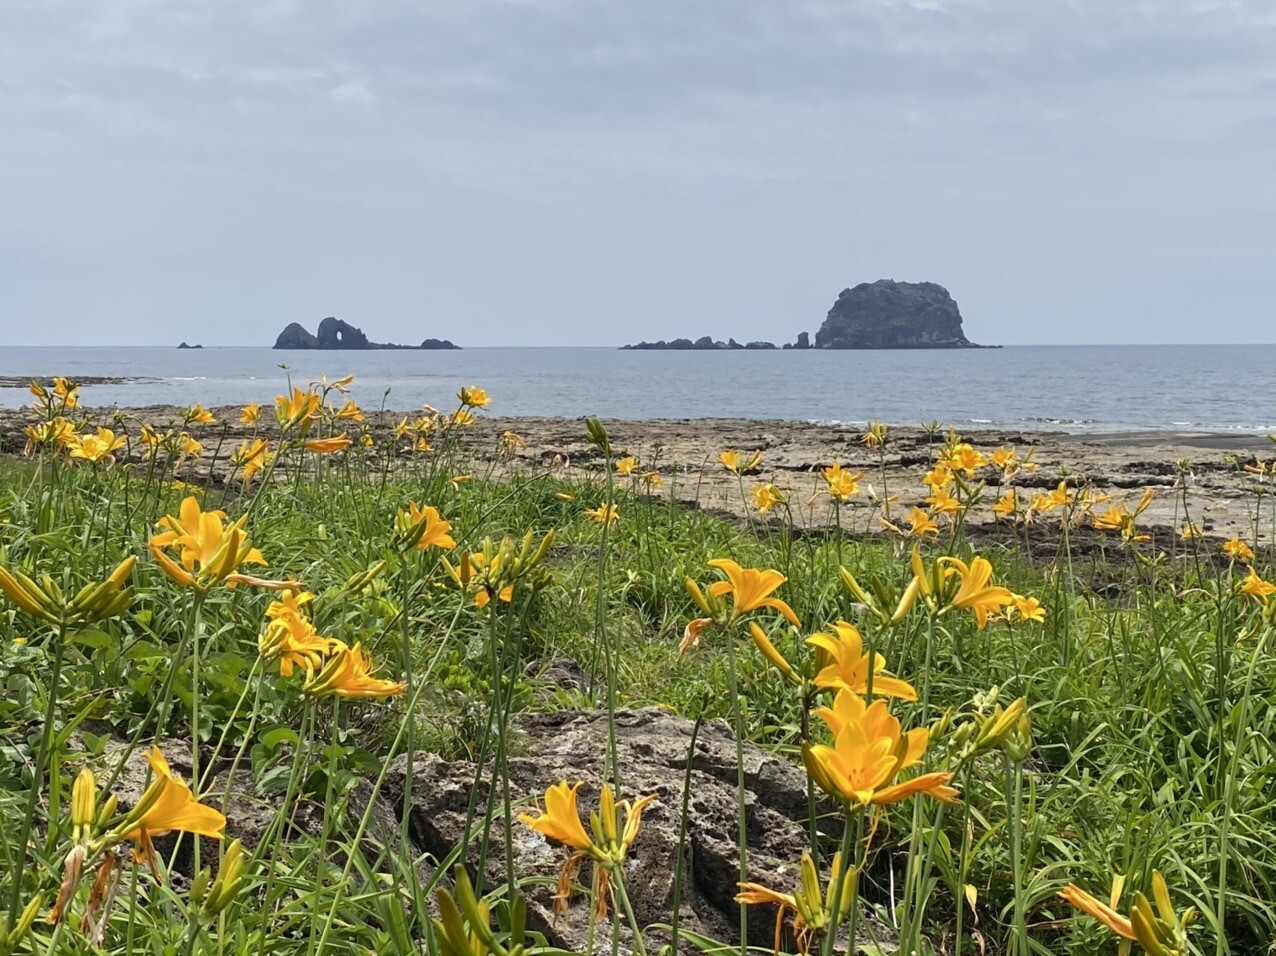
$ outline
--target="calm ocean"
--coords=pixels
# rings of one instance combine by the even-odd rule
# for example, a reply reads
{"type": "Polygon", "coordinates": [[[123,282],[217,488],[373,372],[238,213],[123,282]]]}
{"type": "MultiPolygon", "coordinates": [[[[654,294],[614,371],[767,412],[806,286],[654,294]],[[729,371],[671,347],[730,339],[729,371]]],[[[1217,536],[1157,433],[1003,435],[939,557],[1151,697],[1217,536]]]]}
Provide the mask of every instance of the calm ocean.
{"type": "MultiPolygon", "coordinates": [[[[41,375],[108,376],[137,379],[126,384],[85,387],[85,404],[132,406],[202,402],[213,406],[269,401],[284,388],[286,362],[296,383],[355,374],[354,396],[366,408],[416,409],[424,402],[446,408],[460,385],[482,385],[494,397],[491,414],[577,417],[588,414],[628,419],[659,418],[747,417],[858,423],[874,418],[893,424],[911,425],[936,419],[961,426],[984,425],[1108,432],[1140,428],[1268,431],[1276,429],[1276,345],[1155,346],[1024,346],[990,350],[928,351],[814,351],[643,352],[598,348],[482,348],[448,351],[286,352],[260,347],[207,348],[200,350],[130,347],[0,347],[0,378],[41,375]]],[[[16,407],[30,400],[25,388],[0,388],[0,407],[16,407]]]]}

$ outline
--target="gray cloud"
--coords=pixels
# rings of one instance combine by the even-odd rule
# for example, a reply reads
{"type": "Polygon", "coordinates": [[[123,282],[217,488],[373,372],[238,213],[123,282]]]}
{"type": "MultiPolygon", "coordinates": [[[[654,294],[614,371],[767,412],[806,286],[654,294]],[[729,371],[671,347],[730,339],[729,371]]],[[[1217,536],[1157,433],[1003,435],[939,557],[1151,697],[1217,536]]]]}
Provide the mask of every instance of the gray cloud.
{"type": "Polygon", "coordinates": [[[944,282],[962,304],[971,337],[989,342],[1272,340],[1266,285],[1275,248],[1271,172],[1276,154],[1276,12],[1252,2],[943,1],[614,0],[271,0],[13,0],[0,8],[0,190],[0,285],[13,342],[53,342],[52,328],[90,343],[201,338],[208,342],[265,343],[284,322],[340,314],[384,339],[447,334],[470,344],[600,344],[687,333],[782,339],[815,327],[842,286],[883,276],[944,282]]]}

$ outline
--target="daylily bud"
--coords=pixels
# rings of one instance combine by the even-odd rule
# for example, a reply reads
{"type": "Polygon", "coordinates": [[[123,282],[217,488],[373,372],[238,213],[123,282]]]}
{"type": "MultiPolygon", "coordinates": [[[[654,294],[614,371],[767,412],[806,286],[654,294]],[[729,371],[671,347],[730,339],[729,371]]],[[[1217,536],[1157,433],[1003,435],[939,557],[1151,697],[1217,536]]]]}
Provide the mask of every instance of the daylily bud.
{"type": "Polygon", "coordinates": [[[696,581],[692,577],[687,577],[684,581],[685,588],[690,596],[697,605],[702,610],[708,615],[713,615],[713,610],[705,595],[696,581]]]}
{"type": "Polygon", "coordinates": [[[897,606],[890,619],[890,624],[897,624],[905,618],[916,602],[919,594],[924,586],[924,578],[915,576],[906,587],[897,606]]]}
{"type": "Polygon", "coordinates": [[[0,918],[0,952],[7,953],[13,953],[30,930],[44,902],[44,893],[40,892],[30,900],[19,916],[17,922],[10,930],[0,918]]]}
{"type": "Polygon", "coordinates": [[[216,916],[230,904],[238,894],[244,884],[244,854],[241,840],[236,839],[226,849],[216,877],[203,904],[203,913],[209,917],[216,916]]]}
{"type": "Polygon", "coordinates": [[[751,636],[755,645],[767,660],[786,677],[795,681],[799,679],[791,666],[779,652],[766,634],[756,622],[751,622],[749,627],[751,636]]]}
{"type": "Polygon", "coordinates": [[[839,567],[839,575],[845,587],[862,603],[874,609],[875,604],[872,598],[859,583],[852,573],[844,567],[839,567]]]}
{"type": "Polygon", "coordinates": [[[1004,710],[998,705],[982,727],[976,741],[976,750],[985,751],[1001,745],[1008,735],[1018,727],[1026,712],[1026,698],[1021,697],[1015,700],[1004,710]]]}
{"type": "Polygon", "coordinates": [[[193,881],[189,894],[189,900],[191,905],[198,908],[203,900],[212,880],[211,867],[202,867],[193,881]]]}
{"type": "Polygon", "coordinates": [[[86,767],[82,769],[75,779],[72,790],[71,820],[73,831],[73,840],[84,843],[89,835],[87,831],[91,828],[97,817],[97,798],[96,781],[93,772],[86,767]]]}

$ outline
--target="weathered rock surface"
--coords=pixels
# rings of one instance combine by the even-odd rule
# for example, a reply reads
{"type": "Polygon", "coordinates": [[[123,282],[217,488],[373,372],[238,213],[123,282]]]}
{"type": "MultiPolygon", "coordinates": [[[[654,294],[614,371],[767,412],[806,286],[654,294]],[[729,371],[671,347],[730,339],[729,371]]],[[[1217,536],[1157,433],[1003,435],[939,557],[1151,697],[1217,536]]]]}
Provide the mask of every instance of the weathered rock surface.
{"type": "Polygon", "coordinates": [[[871,283],[864,283],[842,291],[815,337],[815,347],[836,349],[939,348],[962,348],[977,347],[967,340],[962,330],[962,318],[956,303],[944,287],[930,282],[912,283],[884,279],[871,283]]]}
{"type": "Polygon", "coordinates": [[[795,342],[791,344],[787,343],[783,345],[783,349],[790,350],[788,349],[805,350],[811,348],[810,337],[808,332],[803,331],[799,333],[795,342]]]}
{"type": "MultiPolygon", "coordinates": [[[[640,925],[670,920],[684,778],[692,724],[658,709],[618,712],[616,734],[623,798],[657,793],[659,800],[648,808],[626,865],[625,882],[640,925]]],[[[693,758],[681,920],[685,928],[724,941],[738,940],[738,909],[733,900],[738,877],[735,743],[725,724],[703,724],[693,758]]],[[[607,714],[575,711],[527,716],[521,720],[517,755],[510,758],[511,800],[518,804],[540,799],[548,785],[585,780],[578,799],[583,814],[596,807],[600,783],[606,778],[607,714]]],[[[750,879],[789,893],[796,886],[798,861],[806,842],[806,784],[804,774],[786,761],[748,743],[744,748],[750,879]]],[[[409,831],[419,850],[441,857],[461,843],[475,772],[474,764],[418,755],[415,761],[409,831]]],[[[525,825],[514,825],[515,873],[546,881],[529,890],[529,912],[536,929],[546,933],[552,944],[578,952],[585,948],[589,905],[581,896],[566,915],[553,919],[551,895],[556,877],[570,850],[552,844],[525,825]]],[[[496,802],[486,877],[489,886],[506,879],[501,786],[492,784],[485,775],[479,786],[477,834],[486,798],[496,802]]],[[[775,911],[756,907],[750,911],[749,935],[754,945],[771,946],[775,911]]],[[[388,770],[391,803],[404,785],[406,758],[399,758],[388,770]]],[[[609,951],[605,927],[594,940],[597,952],[609,951]]],[[[478,866],[479,839],[471,840],[470,868],[478,866]]],[[[622,930],[621,948],[628,950],[627,930],[622,930]]],[[[591,878],[587,865],[580,880],[591,878]]]]}

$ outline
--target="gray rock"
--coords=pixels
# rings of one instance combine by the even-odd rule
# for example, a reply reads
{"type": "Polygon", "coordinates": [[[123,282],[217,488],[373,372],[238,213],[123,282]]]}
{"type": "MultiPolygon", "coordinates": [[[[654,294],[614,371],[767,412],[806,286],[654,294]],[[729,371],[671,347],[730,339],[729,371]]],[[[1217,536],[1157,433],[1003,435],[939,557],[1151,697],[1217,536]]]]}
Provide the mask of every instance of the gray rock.
{"type": "Polygon", "coordinates": [[[323,318],[318,327],[316,347],[322,349],[367,349],[376,346],[369,342],[367,335],[360,329],[333,316],[323,318]]]}
{"type": "Polygon", "coordinates": [[[317,347],[317,338],[300,324],[300,323],[292,322],[279,335],[273,347],[275,349],[313,349],[317,347]]]}
{"type": "Polygon", "coordinates": [[[962,348],[977,347],[967,340],[962,330],[962,318],[957,305],[945,288],[934,283],[910,283],[884,279],[871,283],[864,283],[842,291],[815,337],[815,347],[840,349],[931,348],[962,348]]]}
{"type": "MultiPolygon", "coordinates": [[[[684,777],[692,723],[660,709],[618,712],[616,739],[624,799],[655,793],[660,799],[648,808],[626,864],[625,882],[640,925],[670,921],[684,777]]],[[[733,899],[738,877],[735,743],[727,727],[720,722],[702,725],[694,756],[681,921],[686,929],[738,945],[738,908],[733,899]]],[[[596,806],[607,754],[607,720],[604,712],[574,711],[524,716],[510,765],[511,800],[524,806],[529,799],[539,801],[547,787],[564,780],[571,784],[584,780],[579,805],[585,815],[596,806]]],[[[750,879],[787,893],[793,890],[806,835],[806,777],[797,767],[749,743],[744,748],[750,879]]],[[[436,756],[418,756],[414,762],[410,835],[419,850],[441,858],[460,844],[476,768],[469,762],[446,762],[436,756]]],[[[555,920],[552,911],[553,884],[570,851],[553,844],[525,825],[516,823],[513,836],[514,868],[520,878],[531,878],[528,901],[530,920],[555,945],[581,953],[586,945],[589,906],[584,896],[575,899],[569,912],[555,920]]],[[[485,879],[489,888],[505,881],[502,789],[485,776],[480,784],[475,833],[480,832],[485,798],[496,801],[485,879]]],[[[770,948],[775,914],[771,908],[751,907],[749,917],[750,942],[770,948]]],[[[405,779],[406,758],[398,758],[387,771],[391,805],[398,805],[405,779]]],[[[478,837],[472,839],[467,861],[472,873],[478,867],[478,837]]],[[[595,952],[609,952],[607,929],[603,926],[595,939],[595,952]]],[[[631,950],[627,929],[622,929],[621,948],[631,950]]],[[[586,883],[591,875],[587,866],[580,879],[586,883]]]]}

